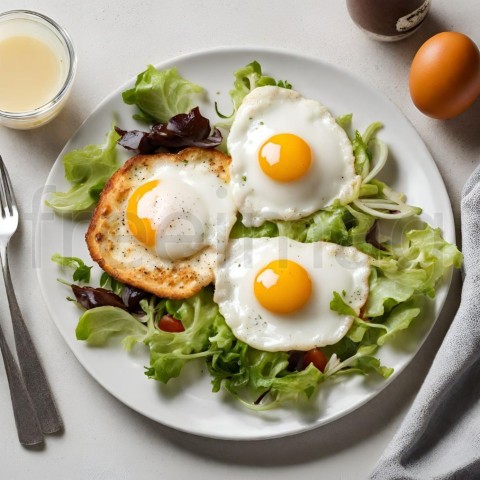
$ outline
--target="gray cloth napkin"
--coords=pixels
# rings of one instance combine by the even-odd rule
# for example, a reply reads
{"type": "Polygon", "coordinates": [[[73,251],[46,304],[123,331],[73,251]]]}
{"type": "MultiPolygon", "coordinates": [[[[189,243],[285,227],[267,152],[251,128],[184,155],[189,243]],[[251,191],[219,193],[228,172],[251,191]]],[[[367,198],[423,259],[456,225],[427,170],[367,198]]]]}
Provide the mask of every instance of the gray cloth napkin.
{"type": "Polygon", "coordinates": [[[377,464],[370,478],[378,480],[480,479],[480,167],[478,167],[467,182],[462,193],[461,211],[463,248],[465,276],[460,307],[446,335],[427,376],[411,408],[399,429],[377,464]]]}

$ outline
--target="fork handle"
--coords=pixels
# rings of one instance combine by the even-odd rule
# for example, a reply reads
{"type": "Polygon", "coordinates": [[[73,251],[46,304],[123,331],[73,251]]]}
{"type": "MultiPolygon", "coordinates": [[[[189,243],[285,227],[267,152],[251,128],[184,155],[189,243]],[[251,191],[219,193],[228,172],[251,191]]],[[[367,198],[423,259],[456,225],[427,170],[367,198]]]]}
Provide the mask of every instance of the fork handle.
{"type": "Polygon", "coordinates": [[[39,424],[34,407],[23,380],[18,366],[9,348],[2,330],[0,326],[0,346],[5,368],[10,389],[10,393],[14,416],[19,440],[22,445],[34,445],[43,443],[44,437],[39,424]]]}
{"type": "Polygon", "coordinates": [[[25,383],[37,413],[38,419],[43,433],[47,434],[57,432],[63,429],[63,422],[56,405],[47,379],[31,337],[25,323],[18,304],[12,283],[9,269],[7,252],[2,256],[3,262],[3,273],[11,316],[18,359],[25,383]]]}

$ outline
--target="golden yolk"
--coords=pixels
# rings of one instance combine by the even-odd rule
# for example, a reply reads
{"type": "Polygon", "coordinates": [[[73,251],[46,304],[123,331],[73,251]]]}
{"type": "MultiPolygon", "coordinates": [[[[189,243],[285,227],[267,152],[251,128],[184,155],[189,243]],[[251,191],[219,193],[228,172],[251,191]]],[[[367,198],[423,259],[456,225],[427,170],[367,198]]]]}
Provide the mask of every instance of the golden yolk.
{"type": "Polygon", "coordinates": [[[312,292],[312,283],[308,273],[302,266],[291,260],[282,259],[273,261],[264,267],[257,273],[254,283],[254,293],[256,298],[263,307],[272,312],[282,314],[287,314],[300,310],[308,301],[312,292]]]}
{"type": "Polygon", "coordinates": [[[309,145],[301,138],[296,135],[288,133],[273,135],[261,147],[258,154],[258,159],[260,166],[265,174],[272,179],[281,182],[288,182],[296,180],[305,175],[308,171],[312,162],[312,153],[309,145]]]}
{"type": "Polygon", "coordinates": [[[126,218],[128,227],[130,231],[139,241],[148,246],[154,246],[155,244],[156,231],[152,227],[152,225],[149,219],[138,216],[138,204],[141,198],[148,192],[154,188],[160,183],[157,179],[144,184],[135,190],[129,198],[126,211],[126,218]]]}

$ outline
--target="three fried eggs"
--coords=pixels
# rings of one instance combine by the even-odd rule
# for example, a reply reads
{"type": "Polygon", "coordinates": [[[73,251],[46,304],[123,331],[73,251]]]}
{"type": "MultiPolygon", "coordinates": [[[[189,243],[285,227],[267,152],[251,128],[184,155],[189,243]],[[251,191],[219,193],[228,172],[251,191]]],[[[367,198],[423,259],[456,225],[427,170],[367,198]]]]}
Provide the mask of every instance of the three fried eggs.
{"type": "Polygon", "coordinates": [[[211,153],[217,162],[206,161],[201,149],[187,149],[193,157],[188,159],[161,154],[154,163],[143,158],[134,166],[136,156],[116,173],[102,195],[87,235],[87,241],[92,256],[105,271],[125,282],[159,295],[174,298],[187,298],[214,280],[215,286],[214,299],[226,321],[236,337],[255,348],[268,351],[306,350],[335,343],[345,336],[354,318],[331,311],[330,304],[334,291],[345,292],[345,300],[358,315],[368,296],[369,257],[354,248],[319,242],[304,244],[283,237],[227,240],[238,211],[245,226],[259,226],[268,220],[291,220],[304,217],[337,201],[348,203],[357,196],[361,178],[355,174],[352,146],[346,134],[322,104],[304,98],[297,92],[277,87],[266,86],[255,89],[245,97],[237,113],[228,138],[228,149],[232,160],[219,159],[220,152],[211,153]],[[225,170],[219,175],[218,164],[225,170]]]}

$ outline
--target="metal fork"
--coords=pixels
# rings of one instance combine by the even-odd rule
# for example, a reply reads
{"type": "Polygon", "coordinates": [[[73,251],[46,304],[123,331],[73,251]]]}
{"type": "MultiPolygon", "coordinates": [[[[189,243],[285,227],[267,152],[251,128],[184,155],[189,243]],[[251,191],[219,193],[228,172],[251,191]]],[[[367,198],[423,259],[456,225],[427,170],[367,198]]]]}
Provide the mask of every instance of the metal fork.
{"type": "MultiPolygon", "coordinates": [[[[36,412],[41,431],[46,434],[60,431],[63,427],[63,423],[57,408],[45,374],[32,340],[21,313],[16,297],[10,276],[8,260],[8,242],[17,229],[19,220],[18,210],[11,182],[3,160],[0,155],[0,258],[13,327],[16,348],[22,376],[36,412]]],[[[20,395],[10,382],[11,388],[12,401],[15,411],[16,401],[13,395],[20,395]]],[[[2,355],[6,351],[4,338],[0,338],[2,349],[2,355]]],[[[12,362],[5,362],[7,370],[11,368],[12,362]]]]}

